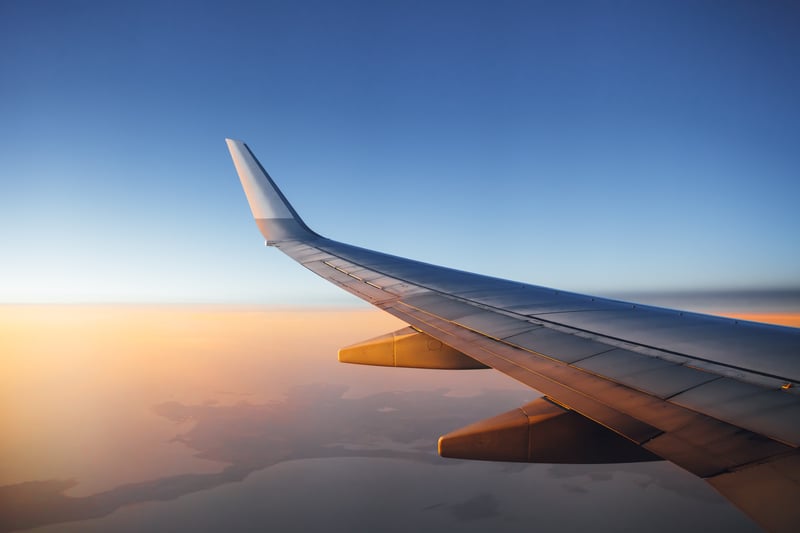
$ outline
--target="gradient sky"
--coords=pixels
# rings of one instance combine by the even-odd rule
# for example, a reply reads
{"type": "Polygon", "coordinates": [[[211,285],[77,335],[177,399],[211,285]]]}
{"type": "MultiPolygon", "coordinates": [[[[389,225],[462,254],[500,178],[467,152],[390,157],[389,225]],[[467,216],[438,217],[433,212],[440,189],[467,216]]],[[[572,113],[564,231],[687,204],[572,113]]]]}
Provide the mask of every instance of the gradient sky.
{"type": "Polygon", "coordinates": [[[795,2],[169,2],[5,1],[0,1],[0,302],[248,302],[294,304],[346,304],[355,299],[298,267],[280,253],[263,248],[223,141],[225,137],[245,139],[311,227],[327,236],[371,248],[478,272],[579,291],[763,288],[800,287],[800,175],[800,9],[795,2]]]}

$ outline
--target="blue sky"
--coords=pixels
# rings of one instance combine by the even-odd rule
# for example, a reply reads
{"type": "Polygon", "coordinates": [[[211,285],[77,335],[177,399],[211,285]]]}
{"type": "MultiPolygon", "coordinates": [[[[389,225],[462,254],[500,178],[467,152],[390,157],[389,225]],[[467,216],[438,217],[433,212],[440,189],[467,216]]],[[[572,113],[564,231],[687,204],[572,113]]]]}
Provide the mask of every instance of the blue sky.
{"type": "Polygon", "coordinates": [[[148,2],[0,1],[0,302],[239,302],[289,305],[349,303],[352,299],[262,244],[224,145],[224,137],[245,139],[309,225],[327,237],[449,266],[560,288],[606,294],[629,290],[666,290],[796,288],[800,286],[800,61],[800,7],[790,2],[148,2]]]}

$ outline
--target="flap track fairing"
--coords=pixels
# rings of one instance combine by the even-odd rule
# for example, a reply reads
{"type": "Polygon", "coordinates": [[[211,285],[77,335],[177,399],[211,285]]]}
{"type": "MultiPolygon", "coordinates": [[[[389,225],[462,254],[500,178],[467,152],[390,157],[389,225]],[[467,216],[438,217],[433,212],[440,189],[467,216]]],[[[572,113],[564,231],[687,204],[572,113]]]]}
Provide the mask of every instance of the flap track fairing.
{"type": "Polygon", "coordinates": [[[400,330],[339,349],[338,357],[340,362],[367,365],[431,369],[461,370],[470,369],[484,369],[489,368],[476,360],[411,327],[407,327],[400,330]]]}
{"type": "Polygon", "coordinates": [[[544,398],[540,398],[524,406],[465,427],[440,437],[438,446],[441,457],[478,460],[543,463],[588,464],[638,462],[660,460],[657,456],[605,427],[571,410],[565,409],[544,398]]]}

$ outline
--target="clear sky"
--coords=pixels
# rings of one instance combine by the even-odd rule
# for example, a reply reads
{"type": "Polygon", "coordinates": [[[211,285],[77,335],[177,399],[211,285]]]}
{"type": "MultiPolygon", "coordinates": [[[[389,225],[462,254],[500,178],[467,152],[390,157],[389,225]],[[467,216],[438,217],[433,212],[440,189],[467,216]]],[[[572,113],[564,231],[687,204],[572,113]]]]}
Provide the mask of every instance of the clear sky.
{"type": "Polygon", "coordinates": [[[283,304],[344,304],[354,299],[262,245],[223,141],[225,137],[245,139],[311,227],[327,236],[371,248],[478,272],[582,292],[800,287],[800,8],[796,2],[173,2],[1,1],[0,17],[0,302],[253,302],[283,304]]]}

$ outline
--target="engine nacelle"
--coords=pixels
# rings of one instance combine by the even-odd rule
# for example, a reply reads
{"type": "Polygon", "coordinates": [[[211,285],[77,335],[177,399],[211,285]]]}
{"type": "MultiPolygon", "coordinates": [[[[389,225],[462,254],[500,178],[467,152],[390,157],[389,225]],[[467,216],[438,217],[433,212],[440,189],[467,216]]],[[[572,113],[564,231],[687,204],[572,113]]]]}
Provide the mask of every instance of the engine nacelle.
{"type": "Polygon", "coordinates": [[[440,341],[411,327],[407,327],[397,331],[342,348],[338,352],[339,362],[380,366],[456,370],[489,368],[476,360],[444,344],[440,341]]]}

